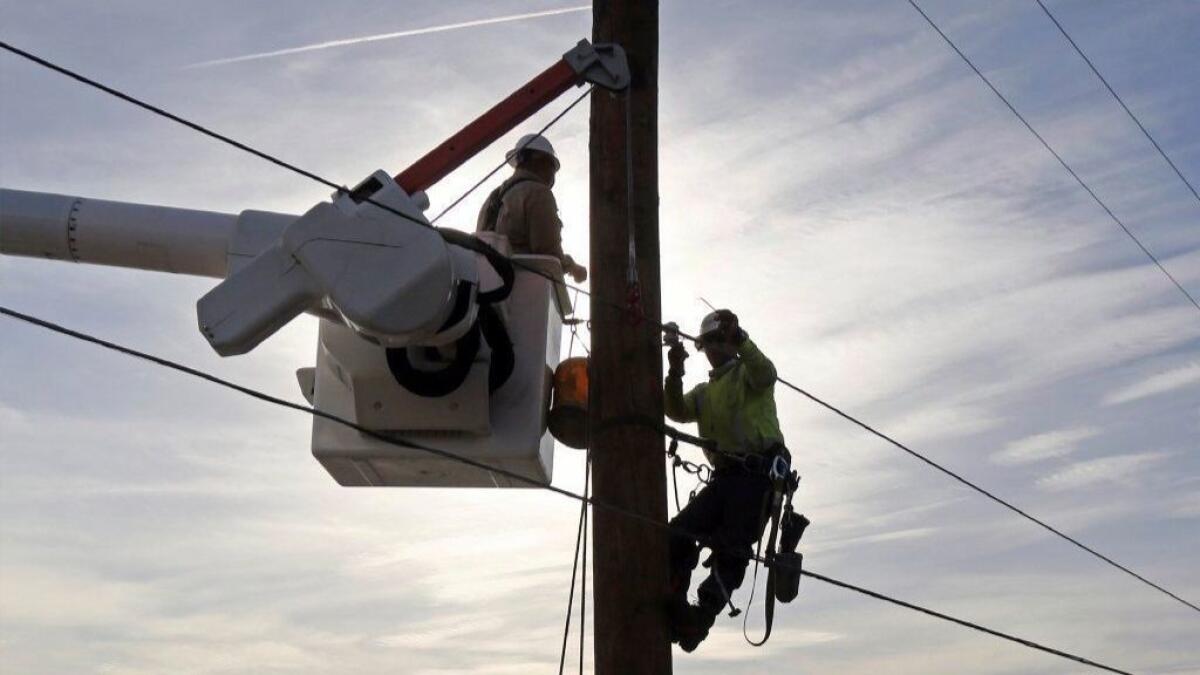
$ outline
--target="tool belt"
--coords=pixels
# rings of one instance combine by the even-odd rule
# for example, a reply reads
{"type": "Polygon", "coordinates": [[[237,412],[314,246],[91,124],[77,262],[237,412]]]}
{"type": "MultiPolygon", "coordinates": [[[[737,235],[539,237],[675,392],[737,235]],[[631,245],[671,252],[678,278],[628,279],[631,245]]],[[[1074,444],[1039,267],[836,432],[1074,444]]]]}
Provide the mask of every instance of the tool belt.
{"type": "Polygon", "coordinates": [[[762,453],[744,453],[721,451],[717,450],[718,454],[730,460],[719,468],[715,472],[741,472],[756,475],[765,475],[774,480],[787,474],[790,469],[791,455],[785,446],[779,444],[762,453]]]}

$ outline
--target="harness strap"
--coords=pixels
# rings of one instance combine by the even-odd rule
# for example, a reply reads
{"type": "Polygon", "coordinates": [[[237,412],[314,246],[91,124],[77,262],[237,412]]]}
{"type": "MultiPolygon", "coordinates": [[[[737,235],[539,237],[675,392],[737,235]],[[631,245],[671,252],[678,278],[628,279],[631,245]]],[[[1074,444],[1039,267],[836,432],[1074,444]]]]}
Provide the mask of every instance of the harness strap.
{"type": "MultiPolygon", "coordinates": [[[[748,636],[748,612],[743,622],[743,635],[747,642],[753,646],[760,647],[768,641],[772,631],[775,605],[775,571],[772,565],[779,527],[780,511],[782,504],[781,485],[776,483],[764,500],[764,517],[770,511],[770,531],[768,539],[766,556],[768,572],[765,613],[765,631],[761,640],[756,642],[748,636]]],[[[762,543],[761,538],[757,548],[753,583],[756,585],[760,561],[762,557],[762,543]]],[[[752,584],[752,594],[747,606],[747,611],[753,599],[754,588],[752,584]]]]}
{"type": "Polygon", "coordinates": [[[495,231],[497,226],[498,218],[500,210],[503,204],[503,197],[514,187],[525,182],[537,182],[530,178],[520,178],[505,185],[501,185],[490,194],[486,202],[485,209],[485,217],[480,231],[495,231]]]}
{"type": "Polygon", "coordinates": [[[424,397],[439,397],[447,395],[460,387],[468,377],[483,339],[492,347],[488,376],[489,392],[494,392],[506,383],[513,372],[515,361],[514,347],[498,311],[492,305],[480,305],[478,318],[466,334],[455,343],[456,351],[453,359],[446,367],[436,371],[423,371],[414,367],[409,358],[408,348],[387,348],[386,355],[388,366],[396,381],[407,390],[424,397]]]}

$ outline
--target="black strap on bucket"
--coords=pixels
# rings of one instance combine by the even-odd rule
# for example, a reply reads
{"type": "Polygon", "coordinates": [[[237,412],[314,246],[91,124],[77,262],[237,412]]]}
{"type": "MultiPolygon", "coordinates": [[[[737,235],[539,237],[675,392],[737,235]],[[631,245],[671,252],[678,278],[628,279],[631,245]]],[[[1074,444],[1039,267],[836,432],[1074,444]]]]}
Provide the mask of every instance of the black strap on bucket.
{"type": "Polygon", "coordinates": [[[499,251],[485,242],[465,232],[444,228],[437,228],[447,243],[473,251],[485,257],[501,279],[501,285],[493,290],[477,292],[477,302],[481,305],[491,304],[505,300],[511,293],[515,278],[515,272],[512,262],[499,251]]]}
{"type": "Polygon", "coordinates": [[[478,317],[466,334],[455,343],[455,356],[448,365],[441,369],[433,371],[419,370],[413,366],[409,357],[409,348],[390,348],[386,350],[387,363],[396,381],[407,390],[424,397],[439,397],[447,395],[458,389],[468,377],[481,344],[481,339],[486,340],[492,350],[489,366],[489,392],[494,392],[506,383],[515,368],[515,350],[504,323],[495,307],[491,305],[480,305],[478,317]]]}

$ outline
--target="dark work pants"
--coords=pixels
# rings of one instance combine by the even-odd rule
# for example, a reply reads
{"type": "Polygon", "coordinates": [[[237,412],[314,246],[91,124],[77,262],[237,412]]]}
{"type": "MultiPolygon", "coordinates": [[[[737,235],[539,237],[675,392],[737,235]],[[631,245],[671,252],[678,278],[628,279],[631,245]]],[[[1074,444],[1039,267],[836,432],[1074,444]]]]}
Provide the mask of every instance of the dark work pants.
{"type": "Polygon", "coordinates": [[[711,480],[670,523],[673,528],[670,541],[671,583],[675,601],[685,601],[693,570],[699,562],[700,548],[707,547],[714,548],[709,575],[698,587],[699,603],[714,615],[720,612],[726,599],[720,585],[730,594],[741,585],[755,544],[762,535],[766,522],[763,516],[764,502],[772,487],[766,475],[737,469],[717,471],[711,480]],[[693,539],[678,532],[681,530],[706,540],[703,546],[693,539]],[[720,574],[720,583],[714,577],[720,574]]]}

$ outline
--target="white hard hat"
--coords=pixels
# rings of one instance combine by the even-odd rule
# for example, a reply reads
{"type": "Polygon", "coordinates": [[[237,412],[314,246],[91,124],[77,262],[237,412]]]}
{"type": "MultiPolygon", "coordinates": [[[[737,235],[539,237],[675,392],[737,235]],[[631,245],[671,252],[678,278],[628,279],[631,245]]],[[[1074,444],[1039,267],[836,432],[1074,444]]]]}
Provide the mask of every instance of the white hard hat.
{"type": "Polygon", "coordinates": [[[554,161],[556,171],[560,167],[560,163],[552,145],[545,137],[538,134],[525,134],[517,143],[513,149],[506,154],[506,161],[511,166],[516,167],[518,154],[523,150],[531,150],[541,152],[550,156],[554,161]]]}
{"type": "Polygon", "coordinates": [[[721,325],[720,320],[720,316],[717,311],[713,311],[703,318],[696,343],[697,350],[704,351],[705,336],[709,336],[720,329],[721,325]]]}

